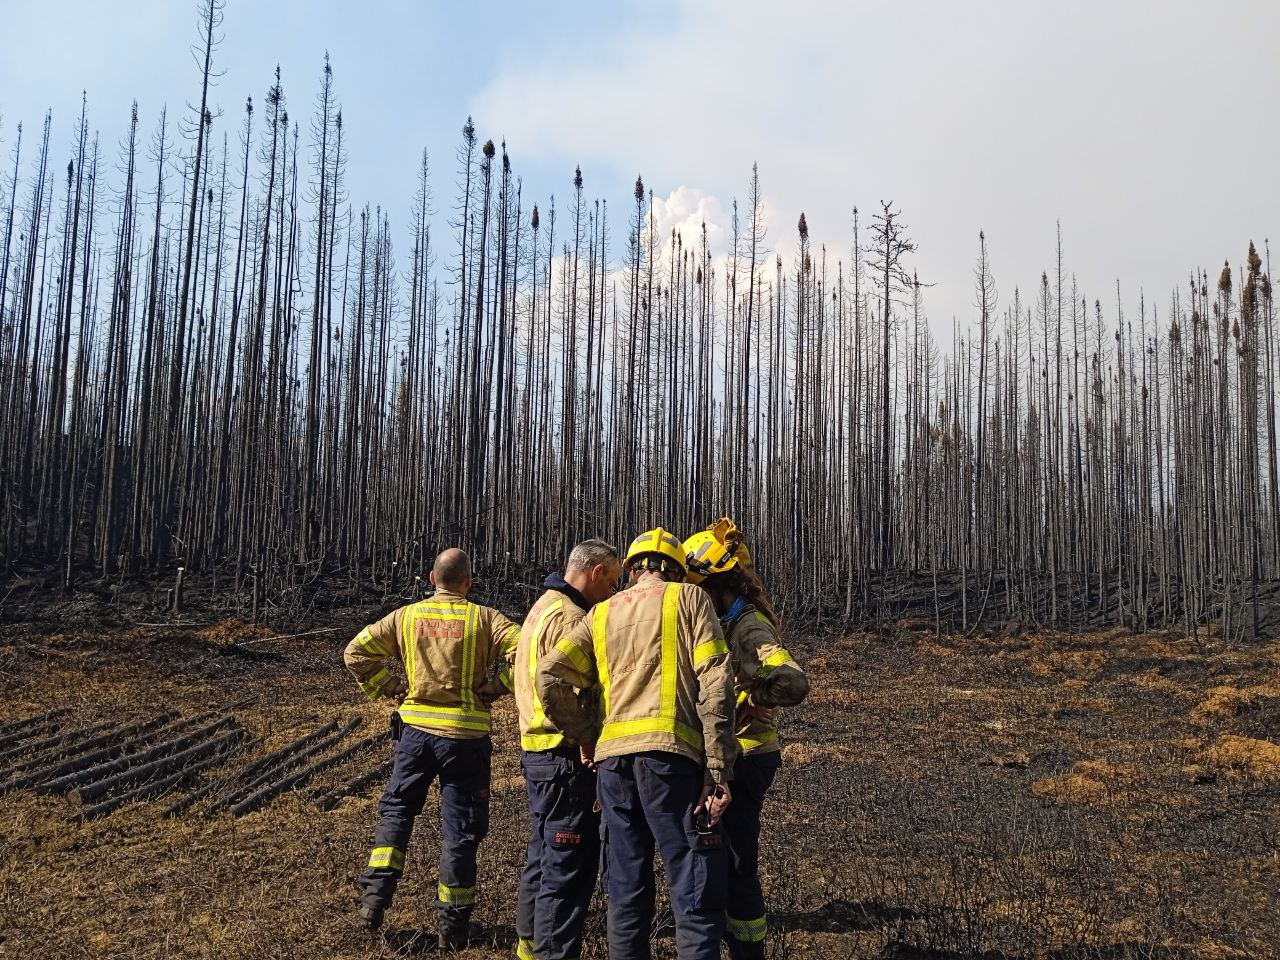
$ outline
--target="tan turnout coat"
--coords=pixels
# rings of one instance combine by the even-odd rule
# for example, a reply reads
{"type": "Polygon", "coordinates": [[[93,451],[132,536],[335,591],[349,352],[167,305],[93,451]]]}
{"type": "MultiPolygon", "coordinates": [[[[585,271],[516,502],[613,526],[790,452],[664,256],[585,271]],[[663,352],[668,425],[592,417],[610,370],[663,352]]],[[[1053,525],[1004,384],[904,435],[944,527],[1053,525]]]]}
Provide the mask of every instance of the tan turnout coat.
{"type": "Polygon", "coordinates": [[[728,651],[715,611],[706,593],[693,585],[666,582],[656,574],[646,574],[628,589],[599,604],[554,644],[538,663],[535,687],[549,718],[571,739],[580,743],[596,742],[596,760],[653,750],[671,752],[705,764],[709,778],[717,782],[731,779],[738,747],[733,728],[734,704],[733,675],[728,651]],[[599,690],[601,706],[593,708],[590,693],[599,690]]]}
{"type": "Polygon", "coordinates": [[[403,664],[408,691],[398,711],[406,723],[432,733],[457,739],[477,739],[490,733],[489,699],[503,687],[509,690],[519,628],[496,610],[469,601],[464,597],[442,588],[423,601],[403,606],[361,631],[346,647],[344,658],[347,667],[368,697],[375,699],[394,681],[387,667],[388,660],[397,659],[403,664]]]}
{"type": "Polygon", "coordinates": [[[809,692],[809,682],[804,672],[781,643],[774,625],[753,606],[747,605],[743,612],[725,626],[726,638],[731,651],[739,710],[736,733],[743,755],[763,754],[780,750],[776,719],[777,708],[794,706],[802,701],[809,692]],[[757,710],[749,712],[741,708],[749,705],[757,710]]]}
{"type": "Polygon", "coordinates": [[[514,691],[519,717],[522,749],[530,751],[552,750],[564,742],[564,736],[545,713],[535,687],[537,665],[553,645],[585,616],[587,611],[578,605],[568,594],[555,589],[548,589],[538,600],[528,614],[521,629],[514,667],[514,691]]]}

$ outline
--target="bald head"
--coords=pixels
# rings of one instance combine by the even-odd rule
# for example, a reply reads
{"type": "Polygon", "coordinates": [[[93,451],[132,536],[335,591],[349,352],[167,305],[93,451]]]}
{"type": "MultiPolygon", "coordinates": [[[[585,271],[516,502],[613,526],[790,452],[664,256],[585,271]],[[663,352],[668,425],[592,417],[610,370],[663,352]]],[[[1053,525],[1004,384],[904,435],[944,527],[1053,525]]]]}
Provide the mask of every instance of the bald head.
{"type": "Polygon", "coordinates": [[[472,578],[472,571],[470,557],[461,548],[448,548],[436,557],[430,576],[431,582],[438,588],[464,595],[470,590],[472,578]]]}

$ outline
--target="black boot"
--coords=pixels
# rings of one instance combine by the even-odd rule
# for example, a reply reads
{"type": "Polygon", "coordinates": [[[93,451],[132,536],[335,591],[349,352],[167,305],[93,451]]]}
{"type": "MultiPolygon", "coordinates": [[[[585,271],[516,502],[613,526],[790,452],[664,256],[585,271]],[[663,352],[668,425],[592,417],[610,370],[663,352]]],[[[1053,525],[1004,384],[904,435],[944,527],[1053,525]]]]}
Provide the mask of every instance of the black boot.
{"type": "Polygon", "coordinates": [[[466,949],[470,942],[481,939],[485,929],[478,923],[470,922],[462,926],[447,926],[441,923],[438,936],[438,946],[441,951],[448,952],[458,952],[466,949]]]}
{"type": "Polygon", "coordinates": [[[384,908],[381,906],[362,904],[359,909],[359,916],[366,929],[371,932],[376,932],[382,925],[384,914],[384,908]]]}
{"type": "Polygon", "coordinates": [[[438,935],[438,948],[444,952],[460,952],[468,946],[469,940],[468,930],[464,928],[441,928],[438,935]]]}

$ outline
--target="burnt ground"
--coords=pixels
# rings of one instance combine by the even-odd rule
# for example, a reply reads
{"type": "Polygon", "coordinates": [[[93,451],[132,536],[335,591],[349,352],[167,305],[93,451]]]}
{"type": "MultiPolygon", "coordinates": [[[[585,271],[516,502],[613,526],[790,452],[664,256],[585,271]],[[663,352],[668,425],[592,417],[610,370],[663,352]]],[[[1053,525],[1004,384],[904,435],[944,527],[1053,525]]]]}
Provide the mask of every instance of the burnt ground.
{"type": "MultiPolygon", "coordinates": [[[[1073,636],[1048,633],[936,638],[928,624],[901,623],[878,632],[790,641],[815,681],[811,699],[784,717],[785,764],[766,810],[763,870],[774,925],[769,944],[772,956],[935,958],[1271,958],[1280,940],[1280,638],[1253,644],[1116,630],[1073,636]]],[[[432,930],[437,836],[434,793],[419,827],[385,941],[357,930],[353,880],[367,854],[379,788],[369,788],[324,812],[310,796],[384,760],[381,747],[328,770],[315,782],[240,818],[195,808],[172,820],[158,817],[171,798],[129,805],[108,816],[81,822],[74,797],[16,791],[0,798],[0,957],[382,957],[422,952],[421,930],[432,930]]],[[[305,626],[333,631],[293,638],[302,629],[221,620],[169,623],[153,612],[143,626],[87,606],[52,621],[11,624],[0,648],[0,725],[65,705],[67,729],[107,720],[130,722],[171,708],[190,715],[257,697],[234,713],[253,739],[249,749],[209,775],[216,777],[333,719],[361,718],[360,737],[384,727],[387,709],[365,704],[339,664],[342,644],[364,621],[362,614],[335,613],[305,626]]],[[[525,816],[512,701],[496,707],[492,833],[481,849],[481,920],[489,926],[488,942],[467,952],[473,958],[511,955],[516,882],[523,855],[525,816]]],[[[602,919],[595,911],[585,957],[604,957],[602,919]]],[[[657,956],[674,955],[668,930],[657,931],[657,956]]]]}

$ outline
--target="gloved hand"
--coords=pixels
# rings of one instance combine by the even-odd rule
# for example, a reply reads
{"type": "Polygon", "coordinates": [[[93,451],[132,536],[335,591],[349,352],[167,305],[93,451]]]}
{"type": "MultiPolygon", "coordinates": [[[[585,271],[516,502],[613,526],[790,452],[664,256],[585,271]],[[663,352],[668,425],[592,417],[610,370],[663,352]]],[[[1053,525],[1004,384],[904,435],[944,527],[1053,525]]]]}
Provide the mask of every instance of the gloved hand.
{"type": "Polygon", "coordinates": [[[764,707],[753,702],[754,696],[742,702],[737,707],[735,716],[736,724],[740,727],[750,722],[757,721],[772,724],[776,721],[779,710],[775,707],[764,707]]]}
{"type": "Polygon", "coordinates": [[[475,690],[477,700],[486,708],[491,707],[493,703],[509,692],[501,683],[494,680],[487,680],[475,690]]]}
{"type": "Polygon", "coordinates": [[[384,698],[393,702],[397,707],[402,704],[408,692],[408,688],[406,680],[402,678],[397,678],[394,682],[388,683],[383,689],[380,695],[384,698]]]}

